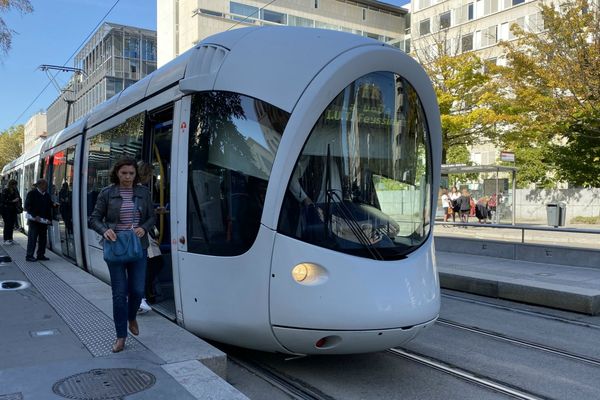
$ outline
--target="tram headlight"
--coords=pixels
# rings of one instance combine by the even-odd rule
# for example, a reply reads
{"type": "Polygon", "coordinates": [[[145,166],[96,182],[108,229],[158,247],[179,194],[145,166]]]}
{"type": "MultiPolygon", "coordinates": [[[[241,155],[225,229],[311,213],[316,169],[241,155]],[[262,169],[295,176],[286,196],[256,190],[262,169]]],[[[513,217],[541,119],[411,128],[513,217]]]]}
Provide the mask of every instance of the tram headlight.
{"type": "Polygon", "coordinates": [[[324,282],[328,279],[328,272],[321,266],[317,264],[308,262],[303,262],[305,263],[300,263],[294,266],[291,271],[292,278],[298,283],[304,285],[316,285],[320,284],[324,282]]]}
{"type": "Polygon", "coordinates": [[[306,263],[302,263],[297,265],[292,269],[292,275],[293,279],[297,282],[302,282],[308,277],[309,273],[309,269],[306,263]]]}

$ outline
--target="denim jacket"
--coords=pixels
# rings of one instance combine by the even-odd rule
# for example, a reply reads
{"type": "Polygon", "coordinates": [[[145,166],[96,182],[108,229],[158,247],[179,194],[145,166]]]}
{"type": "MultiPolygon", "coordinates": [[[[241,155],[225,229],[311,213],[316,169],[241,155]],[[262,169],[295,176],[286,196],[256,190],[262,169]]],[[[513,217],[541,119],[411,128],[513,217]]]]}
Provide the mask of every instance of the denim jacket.
{"type": "MultiPolygon", "coordinates": [[[[98,196],[94,210],[88,220],[88,226],[102,236],[107,229],[115,229],[120,219],[120,211],[122,203],[122,199],[119,189],[117,185],[112,184],[102,190],[98,196]]],[[[149,244],[148,234],[155,224],[155,213],[150,192],[147,187],[140,185],[133,186],[133,195],[137,200],[137,205],[140,212],[140,221],[139,226],[145,230],[145,234],[141,239],[141,244],[144,249],[148,248],[149,244]]]]}

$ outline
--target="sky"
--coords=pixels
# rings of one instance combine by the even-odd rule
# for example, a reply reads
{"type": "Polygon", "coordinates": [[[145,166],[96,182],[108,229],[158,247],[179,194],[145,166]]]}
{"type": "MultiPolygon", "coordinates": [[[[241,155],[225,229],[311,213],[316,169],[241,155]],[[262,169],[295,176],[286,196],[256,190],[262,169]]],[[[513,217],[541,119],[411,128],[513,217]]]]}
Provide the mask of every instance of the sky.
{"type": "MultiPolygon", "coordinates": [[[[0,133],[13,125],[24,124],[31,116],[40,111],[44,111],[58,96],[58,92],[51,83],[35,101],[36,97],[49,82],[47,74],[37,68],[43,64],[73,66],[73,59],[68,58],[75,53],[117,0],[30,0],[34,8],[32,13],[23,15],[14,11],[2,15],[7,26],[17,32],[13,35],[12,47],[7,55],[0,55],[0,133]]],[[[156,0],[120,0],[104,21],[156,30],[156,0]]],[[[56,79],[62,87],[69,79],[71,73],[61,72],[56,79]]],[[[385,3],[400,5],[406,4],[409,0],[378,0],[385,3]]]]}

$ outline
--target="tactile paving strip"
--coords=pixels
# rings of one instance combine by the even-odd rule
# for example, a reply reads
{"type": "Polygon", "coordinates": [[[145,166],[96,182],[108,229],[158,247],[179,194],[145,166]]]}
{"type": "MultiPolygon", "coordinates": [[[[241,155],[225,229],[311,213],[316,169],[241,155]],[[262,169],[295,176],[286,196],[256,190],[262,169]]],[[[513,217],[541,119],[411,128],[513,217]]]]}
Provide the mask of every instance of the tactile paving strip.
{"type": "MultiPolygon", "coordinates": [[[[10,255],[15,263],[27,277],[31,283],[40,292],[86,347],[94,356],[103,356],[112,354],[111,349],[116,337],[113,321],[106,315],[79,294],[40,262],[25,262],[25,251],[21,246],[12,245],[2,247],[10,255]]],[[[135,339],[128,336],[125,351],[141,351],[145,348],[135,339]]]]}

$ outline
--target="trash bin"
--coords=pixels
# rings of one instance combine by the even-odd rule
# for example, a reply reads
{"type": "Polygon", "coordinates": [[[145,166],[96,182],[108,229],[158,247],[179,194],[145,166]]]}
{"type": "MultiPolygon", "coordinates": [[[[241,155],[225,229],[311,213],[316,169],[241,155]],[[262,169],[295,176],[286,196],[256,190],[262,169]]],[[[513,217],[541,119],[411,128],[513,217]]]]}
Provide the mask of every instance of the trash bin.
{"type": "Polygon", "coordinates": [[[566,213],[566,203],[562,202],[558,202],[556,203],[549,203],[546,205],[547,215],[547,224],[554,227],[563,226],[565,225],[566,213]]]}

